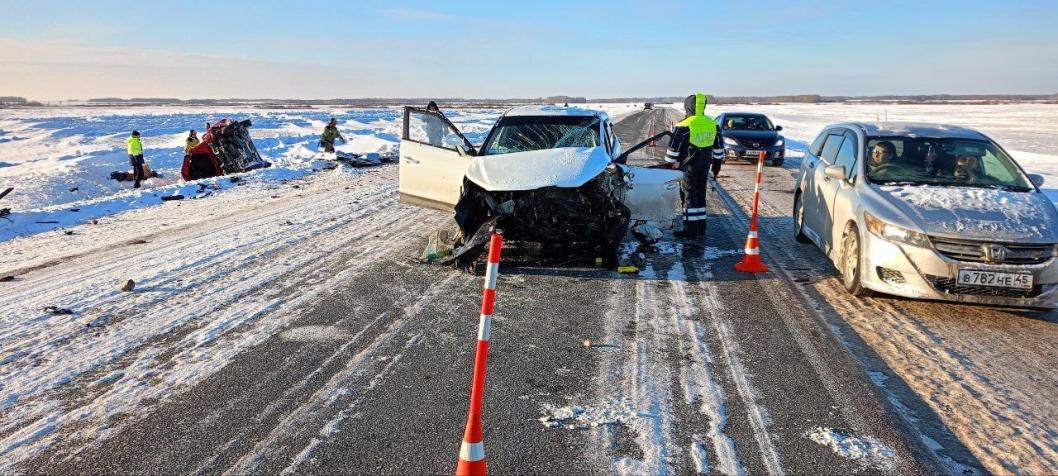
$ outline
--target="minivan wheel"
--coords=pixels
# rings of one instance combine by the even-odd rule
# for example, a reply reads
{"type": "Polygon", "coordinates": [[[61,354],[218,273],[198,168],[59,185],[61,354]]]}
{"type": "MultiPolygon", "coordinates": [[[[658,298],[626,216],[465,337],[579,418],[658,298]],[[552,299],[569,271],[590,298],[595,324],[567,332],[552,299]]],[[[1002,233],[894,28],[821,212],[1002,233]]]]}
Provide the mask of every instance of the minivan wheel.
{"type": "Polygon", "coordinates": [[[796,240],[801,243],[811,243],[809,237],[804,234],[804,210],[802,200],[802,194],[798,192],[795,194],[793,211],[794,223],[794,231],[796,240]]]}
{"type": "Polygon", "coordinates": [[[841,266],[842,280],[844,286],[847,291],[855,297],[868,297],[874,294],[872,291],[862,286],[861,273],[862,266],[861,259],[861,244],[857,229],[854,224],[850,224],[846,229],[843,237],[841,266]]]}

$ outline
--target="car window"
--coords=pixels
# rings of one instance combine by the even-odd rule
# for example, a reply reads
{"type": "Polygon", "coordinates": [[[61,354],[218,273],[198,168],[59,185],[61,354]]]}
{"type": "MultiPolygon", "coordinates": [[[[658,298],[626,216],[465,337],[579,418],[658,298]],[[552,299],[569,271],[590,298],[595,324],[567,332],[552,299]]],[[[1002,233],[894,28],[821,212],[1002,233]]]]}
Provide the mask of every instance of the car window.
{"type": "Polygon", "coordinates": [[[518,116],[502,118],[497,124],[484,145],[483,155],[491,155],[566,147],[596,147],[602,145],[599,135],[600,126],[598,118],[593,116],[518,116]]]}
{"type": "Polygon", "coordinates": [[[820,156],[821,159],[830,164],[834,164],[836,159],[837,154],[844,140],[844,136],[839,132],[832,131],[828,136],[821,155],[820,156]]]}
{"type": "Polygon", "coordinates": [[[455,150],[457,145],[465,145],[464,140],[457,130],[451,127],[439,113],[411,110],[408,116],[408,139],[433,146],[455,150]]]}
{"type": "Polygon", "coordinates": [[[828,137],[831,131],[825,131],[820,134],[810,146],[810,150],[811,154],[817,157],[821,156],[823,146],[827,137],[828,137]]]}
{"type": "Polygon", "coordinates": [[[867,177],[871,182],[880,183],[920,184],[950,186],[999,188],[1026,191],[1032,190],[1030,183],[1010,157],[992,142],[982,140],[893,137],[868,139],[866,154],[866,164],[867,177]]]}
{"type": "Polygon", "coordinates": [[[854,176],[854,168],[856,160],[856,139],[849,137],[846,135],[838,152],[833,165],[840,165],[845,167],[846,174],[846,178],[850,178],[854,176]]]}

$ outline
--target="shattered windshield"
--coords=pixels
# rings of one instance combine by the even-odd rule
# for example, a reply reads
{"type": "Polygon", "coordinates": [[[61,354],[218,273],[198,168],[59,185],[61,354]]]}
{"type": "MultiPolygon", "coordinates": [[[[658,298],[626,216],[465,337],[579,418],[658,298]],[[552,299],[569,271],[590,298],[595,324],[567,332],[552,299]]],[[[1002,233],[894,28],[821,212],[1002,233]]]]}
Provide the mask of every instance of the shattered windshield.
{"type": "Polygon", "coordinates": [[[502,118],[490,135],[483,149],[483,155],[492,155],[566,147],[595,147],[601,145],[599,134],[599,118],[592,116],[525,116],[502,118]]]}
{"type": "Polygon", "coordinates": [[[1015,191],[1028,191],[1033,189],[1028,180],[1009,156],[991,142],[978,140],[892,137],[888,138],[872,138],[867,142],[866,159],[866,170],[869,181],[881,184],[913,184],[955,186],[997,188],[1015,191]]]}

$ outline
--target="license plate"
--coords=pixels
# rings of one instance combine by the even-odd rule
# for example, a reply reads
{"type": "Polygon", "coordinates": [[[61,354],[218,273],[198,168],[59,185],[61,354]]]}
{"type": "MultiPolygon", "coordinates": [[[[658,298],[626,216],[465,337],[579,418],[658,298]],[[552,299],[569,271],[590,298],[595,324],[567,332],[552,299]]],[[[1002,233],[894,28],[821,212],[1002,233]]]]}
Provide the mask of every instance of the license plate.
{"type": "Polygon", "coordinates": [[[1025,289],[1031,289],[1033,286],[1033,277],[1031,274],[1009,273],[974,270],[960,270],[958,273],[958,279],[959,285],[967,285],[1025,289]]]}
{"type": "Polygon", "coordinates": [[[744,155],[750,156],[757,157],[761,151],[759,150],[745,150],[744,155]]]}

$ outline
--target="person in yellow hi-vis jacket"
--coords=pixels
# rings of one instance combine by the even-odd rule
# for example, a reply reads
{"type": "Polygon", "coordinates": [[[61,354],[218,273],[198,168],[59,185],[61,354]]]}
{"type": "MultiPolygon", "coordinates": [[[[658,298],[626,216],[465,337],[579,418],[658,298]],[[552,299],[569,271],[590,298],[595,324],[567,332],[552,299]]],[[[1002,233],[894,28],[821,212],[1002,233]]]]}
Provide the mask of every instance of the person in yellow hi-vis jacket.
{"type": "Polygon", "coordinates": [[[685,226],[683,232],[677,232],[677,236],[685,238],[697,238],[704,236],[706,228],[706,198],[708,183],[708,176],[713,158],[713,149],[717,144],[718,134],[714,119],[704,114],[707,98],[702,92],[687,97],[684,103],[686,118],[673,127],[671,140],[665,159],[674,167],[684,171],[684,179],[681,188],[685,205],[684,222],[685,226]]]}
{"type": "Polygon", "coordinates": [[[143,149],[139,131],[133,131],[131,135],[126,141],[130,163],[133,169],[134,181],[134,188],[139,188],[142,180],[144,180],[144,164],[143,149]]]}

